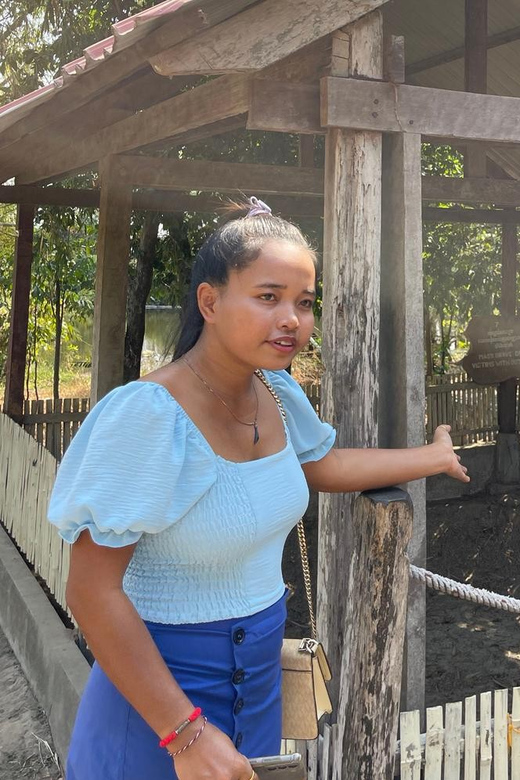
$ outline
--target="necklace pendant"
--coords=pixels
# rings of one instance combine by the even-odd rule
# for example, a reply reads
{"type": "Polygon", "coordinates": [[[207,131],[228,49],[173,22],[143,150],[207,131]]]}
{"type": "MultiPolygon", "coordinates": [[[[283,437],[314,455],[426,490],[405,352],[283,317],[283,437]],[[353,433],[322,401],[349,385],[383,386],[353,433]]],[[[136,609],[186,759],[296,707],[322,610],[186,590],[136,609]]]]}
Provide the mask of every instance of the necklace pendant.
{"type": "Polygon", "coordinates": [[[257,424],[256,422],[253,423],[254,429],[254,437],[253,444],[256,445],[259,440],[259,434],[257,424]]]}

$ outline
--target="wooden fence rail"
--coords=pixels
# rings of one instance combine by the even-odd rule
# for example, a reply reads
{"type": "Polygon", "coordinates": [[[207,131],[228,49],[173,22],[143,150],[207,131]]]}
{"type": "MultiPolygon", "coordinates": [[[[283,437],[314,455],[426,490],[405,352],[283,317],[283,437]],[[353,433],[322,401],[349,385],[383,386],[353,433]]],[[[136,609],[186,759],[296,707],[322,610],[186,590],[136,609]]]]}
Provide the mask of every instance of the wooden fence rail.
{"type": "Polygon", "coordinates": [[[90,398],[65,398],[64,399],[26,400],[21,424],[23,428],[41,444],[59,461],[62,457],[76,432],[88,413],[90,406],[90,398]]]}
{"type": "MultiPolygon", "coordinates": [[[[452,428],[452,437],[456,446],[468,445],[478,442],[491,442],[495,440],[498,432],[497,385],[482,386],[472,382],[462,373],[427,378],[425,419],[426,441],[431,442],[436,425],[447,422],[452,428]]],[[[85,418],[90,408],[90,400],[86,398],[64,398],[55,401],[51,399],[25,401],[22,427],[44,446],[60,461],[72,438],[85,418]]],[[[303,382],[302,387],[316,412],[320,414],[320,384],[303,382]]],[[[517,429],[520,431],[520,403],[517,429]]]]}
{"type": "Polygon", "coordinates": [[[419,712],[403,712],[400,717],[400,740],[398,744],[397,763],[400,769],[401,780],[481,780],[519,780],[520,776],[520,688],[513,688],[512,695],[504,689],[468,697],[462,702],[449,703],[442,707],[428,708],[426,715],[426,733],[421,735],[419,712]]]}
{"type": "MultiPolygon", "coordinates": [[[[338,723],[322,725],[320,738],[315,743],[287,743],[288,752],[297,749],[307,755],[310,780],[351,780],[386,780],[397,775],[406,780],[520,780],[520,688],[515,688],[510,695],[506,689],[469,697],[463,701],[427,709],[426,733],[421,735],[419,712],[403,712],[400,717],[400,739],[397,743],[397,705],[404,625],[403,614],[396,620],[396,605],[404,606],[407,579],[405,550],[408,531],[402,531],[410,522],[406,501],[397,495],[387,496],[379,492],[360,496],[357,505],[358,519],[368,531],[348,579],[363,591],[354,599],[346,645],[349,649],[340,676],[340,704],[334,716],[338,723]],[[387,551],[388,563],[381,572],[363,563],[366,554],[372,560],[384,559],[384,555],[373,556],[369,551],[380,548],[387,551]],[[378,772],[370,774],[363,762],[368,755],[378,772]],[[374,654],[364,652],[372,644],[376,649],[373,668],[367,661],[374,654]],[[387,754],[392,745],[397,746],[397,753],[387,754]],[[369,590],[371,599],[363,598],[369,590]]],[[[44,446],[6,415],[0,413],[0,520],[62,608],[66,610],[65,593],[70,549],[46,519],[47,506],[56,475],[57,461],[44,446]]]]}
{"type": "Polygon", "coordinates": [[[70,547],[61,540],[55,527],[46,520],[47,508],[57,469],[57,461],[51,453],[5,414],[0,414],[0,521],[21,550],[38,575],[43,579],[62,608],[66,610],[65,595],[65,586],[68,573],[70,547]]]}
{"type": "Polygon", "coordinates": [[[497,385],[479,385],[469,380],[465,373],[427,378],[426,390],[426,439],[431,442],[436,426],[442,423],[451,424],[453,442],[458,446],[473,444],[479,441],[490,442],[495,440],[498,432],[497,385]]]}

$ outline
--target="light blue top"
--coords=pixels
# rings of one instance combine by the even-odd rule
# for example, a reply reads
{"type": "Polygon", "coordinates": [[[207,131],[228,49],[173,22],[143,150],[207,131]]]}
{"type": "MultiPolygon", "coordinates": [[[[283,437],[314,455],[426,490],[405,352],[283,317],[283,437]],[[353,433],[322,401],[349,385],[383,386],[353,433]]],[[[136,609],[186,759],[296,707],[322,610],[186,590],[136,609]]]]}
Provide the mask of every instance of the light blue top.
{"type": "Polygon", "coordinates": [[[170,624],[207,622],[253,614],[275,603],[285,592],[280,562],[286,537],[305,511],[310,497],[300,463],[322,459],[334,443],[335,432],[330,425],[321,422],[299,385],[285,371],[264,372],[282,401],[287,416],[286,445],[281,451],[254,461],[235,463],[215,454],[197,426],[164,386],[151,382],[133,382],[113,390],[95,405],[76,435],[61,462],[47,515],[65,540],[72,544],[85,528],[97,544],[116,548],[138,542],[124,578],[124,589],[144,620],[170,624]]]}

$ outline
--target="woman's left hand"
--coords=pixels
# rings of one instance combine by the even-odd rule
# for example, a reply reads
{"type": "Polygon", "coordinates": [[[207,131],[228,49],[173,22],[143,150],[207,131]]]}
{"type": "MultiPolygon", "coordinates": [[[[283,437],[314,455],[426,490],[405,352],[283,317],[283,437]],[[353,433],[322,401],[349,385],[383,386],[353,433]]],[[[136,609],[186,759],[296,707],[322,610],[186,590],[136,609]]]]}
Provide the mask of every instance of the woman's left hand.
{"type": "Polygon", "coordinates": [[[447,464],[443,472],[449,476],[463,482],[469,482],[470,478],[467,473],[467,468],[462,465],[460,456],[454,452],[451,436],[450,437],[451,426],[447,425],[440,425],[435,430],[433,438],[433,444],[437,445],[445,450],[447,464]]]}

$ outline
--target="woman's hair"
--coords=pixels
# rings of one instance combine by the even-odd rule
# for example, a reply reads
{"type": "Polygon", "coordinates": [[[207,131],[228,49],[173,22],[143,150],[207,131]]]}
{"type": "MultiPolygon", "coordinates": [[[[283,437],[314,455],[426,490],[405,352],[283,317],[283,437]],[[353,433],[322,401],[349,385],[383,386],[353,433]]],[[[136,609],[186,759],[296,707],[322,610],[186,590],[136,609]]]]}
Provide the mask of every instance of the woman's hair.
{"type": "Polygon", "coordinates": [[[185,354],[197,343],[203,328],[204,320],[198,306],[197,291],[200,284],[206,282],[214,286],[225,286],[228,280],[230,271],[244,269],[260,255],[263,246],[269,239],[290,242],[307,250],[316,265],[316,254],[298,227],[283,219],[270,213],[265,205],[253,198],[251,201],[230,203],[226,210],[232,218],[209,236],[196,256],[192,271],[191,281],[181,320],[179,335],[173,357],[174,362],[185,354]],[[254,215],[247,215],[251,211],[255,211],[254,215]]]}

